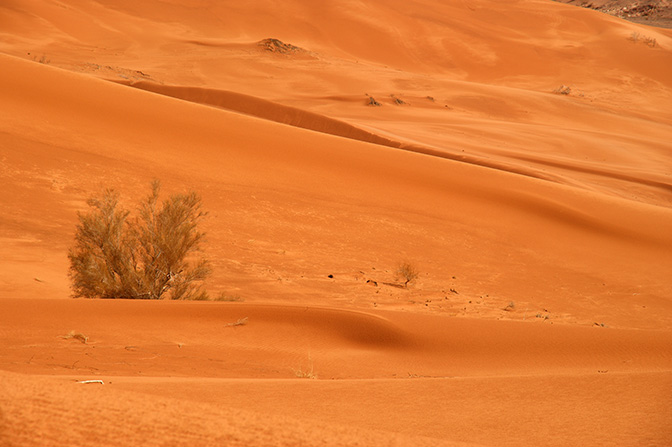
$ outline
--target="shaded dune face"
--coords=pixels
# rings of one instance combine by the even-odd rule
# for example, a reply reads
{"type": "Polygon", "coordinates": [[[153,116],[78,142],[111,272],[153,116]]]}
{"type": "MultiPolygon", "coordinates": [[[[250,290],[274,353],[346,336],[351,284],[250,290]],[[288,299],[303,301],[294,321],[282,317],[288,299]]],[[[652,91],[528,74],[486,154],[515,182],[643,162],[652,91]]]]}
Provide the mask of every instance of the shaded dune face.
{"type": "Polygon", "coordinates": [[[411,1],[319,2],[145,1],[57,2],[33,0],[0,4],[0,445],[132,445],[582,445],[666,445],[670,443],[672,279],[672,32],[552,1],[411,1]],[[155,177],[162,180],[164,194],[198,191],[207,211],[205,253],[215,270],[205,288],[221,302],[70,300],[67,253],[86,200],[109,186],[120,192],[122,205],[133,211],[155,177]],[[420,273],[409,284],[397,270],[406,261],[420,273]],[[75,383],[101,379],[105,385],[75,383]]]}

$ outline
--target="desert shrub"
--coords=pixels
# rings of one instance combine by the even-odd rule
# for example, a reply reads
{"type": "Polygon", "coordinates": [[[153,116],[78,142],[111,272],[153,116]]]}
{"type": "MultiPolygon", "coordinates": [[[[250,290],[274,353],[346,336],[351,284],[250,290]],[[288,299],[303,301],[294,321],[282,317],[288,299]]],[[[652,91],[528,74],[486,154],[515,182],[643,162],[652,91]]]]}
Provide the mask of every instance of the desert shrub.
{"type": "Polygon", "coordinates": [[[238,295],[230,295],[223,292],[222,291],[219,295],[215,296],[213,300],[215,301],[236,302],[243,302],[244,300],[245,299],[238,295]]]}
{"type": "Polygon", "coordinates": [[[378,107],[383,105],[372,97],[369,97],[369,99],[367,103],[367,105],[371,106],[375,106],[378,107]]]}
{"type": "Polygon", "coordinates": [[[564,95],[570,95],[570,94],[572,91],[571,87],[564,85],[563,85],[553,90],[553,93],[564,95]]]}
{"type": "Polygon", "coordinates": [[[417,268],[411,263],[406,261],[399,264],[396,271],[397,277],[404,281],[404,287],[408,287],[408,284],[414,281],[419,275],[417,268]]]}
{"type": "Polygon", "coordinates": [[[636,43],[640,41],[640,40],[647,45],[651,47],[655,47],[657,43],[655,38],[651,38],[651,37],[640,34],[639,32],[633,31],[628,39],[636,43]]]}
{"type": "Polygon", "coordinates": [[[159,204],[160,182],[153,181],[151,193],[140,205],[137,216],[131,220],[129,211],[120,208],[118,193],[110,189],[105,190],[100,197],[90,198],[87,203],[91,209],[88,213],[80,213],[75,236],[75,244],[68,255],[74,297],[105,298],[160,299],[167,296],[173,299],[204,299],[207,295],[201,288],[202,281],[212,272],[206,259],[194,259],[204,238],[204,233],[198,230],[198,224],[206,214],[201,208],[201,199],[196,193],[176,194],[159,204]]]}

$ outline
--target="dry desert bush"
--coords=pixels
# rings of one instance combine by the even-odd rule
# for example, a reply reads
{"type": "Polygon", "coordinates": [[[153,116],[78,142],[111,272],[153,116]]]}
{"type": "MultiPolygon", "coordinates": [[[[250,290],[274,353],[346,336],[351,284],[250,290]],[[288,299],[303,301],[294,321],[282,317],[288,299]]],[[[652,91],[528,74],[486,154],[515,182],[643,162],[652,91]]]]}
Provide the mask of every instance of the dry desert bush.
{"type": "Polygon", "coordinates": [[[206,214],[201,208],[201,199],[195,192],[173,195],[159,204],[160,182],[153,181],[151,193],[140,205],[137,216],[131,220],[129,211],[120,208],[118,193],[108,188],[101,196],[92,198],[87,201],[91,211],[78,214],[79,220],[75,237],[75,246],[69,250],[70,270],[74,297],[105,298],[160,299],[167,296],[173,299],[204,299],[207,295],[201,288],[201,283],[211,272],[208,261],[201,259],[190,261],[199,250],[205,234],[198,230],[198,224],[206,214]]]}
{"type": "Polygon", "coordinates": [[[404,287],[408,287],[409,283],[413,282],[419,275],[418,269],[411,262],[405,261],[399,264],[396,271],[397,277],[404,281],[404,287]]]}
{"type": "Polygon", "coordinates": [[[309,368],[305,370],[302,368],[297,369],[299,370],[294,370],[294,375],[298,378],[317,379],[319,377],[315,374],[313,360],[311,355],[310,354],[308,358],[309,362],[309,368]]]}
{"type": "Polygon", "coordinates": [[[563,84],[563,85],[553,90],[553,93],[564,95],[570,95],[571,91],[572,91],[571,87],[567,86],[563,84]]]}
{"type": "Polygon", "coordinates": [[[73,330],[74,331],[70,331],[67,335],[63,336],[61,336],[61,338],[66,339],[74,339],[79,340],[82,344],[87,344],[89,337],[81,333],[78,333],[73,330]]]}
{"type": "Polygon", "coordinates": [[[651,38],[651,37],[640,34],[639,32],[633,31],[630,36],[629,39],[634,42],[636,43],[640,41],[651,47],[655,47],[657,43],[655,38],[651,38]]]}

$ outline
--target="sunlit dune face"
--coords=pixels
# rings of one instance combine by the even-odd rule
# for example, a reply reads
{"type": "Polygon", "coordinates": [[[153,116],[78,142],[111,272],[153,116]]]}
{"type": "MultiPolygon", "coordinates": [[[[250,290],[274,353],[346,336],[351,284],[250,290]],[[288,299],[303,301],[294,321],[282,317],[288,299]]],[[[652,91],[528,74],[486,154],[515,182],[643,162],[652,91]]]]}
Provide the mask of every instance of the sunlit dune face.
{"type": "MultiPolygon", "coordinates": [[[[148,1],[54,2],[37,0],[0,5],[0,404],[0,445],[80,445],[228,445],[670,445],[672,285],[672,31],[622,19],[609,2],[592,2],[597,11],[549,1],[418,1],[310,2],[148,1]],[[163,197],[197,192],[204,212],[198,227],[205,235],[191,260],[206,258],[213,274],[198,278],[208,301],[73,299],[71,252],[88,200],[111,188],[118,194],[119,206],[135,219],[154,179],[161,180],[163,197]]],[[[656,11],[629,19],[664,25],[665,4],[656,11]]],[[[159,272],[172,281],[190,270],[159,272]]],[[[131,265],[142,269],[151,257],[131,265]]]]}

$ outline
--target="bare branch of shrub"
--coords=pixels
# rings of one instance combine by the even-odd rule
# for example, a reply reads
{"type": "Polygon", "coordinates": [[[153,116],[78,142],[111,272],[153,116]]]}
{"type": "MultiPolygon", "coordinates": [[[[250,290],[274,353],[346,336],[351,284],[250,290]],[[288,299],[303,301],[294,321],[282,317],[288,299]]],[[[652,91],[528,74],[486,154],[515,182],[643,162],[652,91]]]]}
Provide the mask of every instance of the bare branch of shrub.
{"type": "Polygon", "coordinates": [[[128,211],[119,209],[118,194],[109,188],[98,198],[89,199],[88,204],[93,210],[85,214],[80,213],[75,239],[77,244],[69,251],[70,269],[74,297],[161,299],[166,293],[172,299],[203,299],[207,296],[198,286],[211,272],[209,262],[203,259],[190,262],[204,240],[204,234],[198,230],[198,224],[207,214],[201,210],[201,199],[196,193],[176,194],[159,204],[160,183],[156,180],[152,185],[152,192],[140,207],[138,217],[130,221],[128,211]]]}

